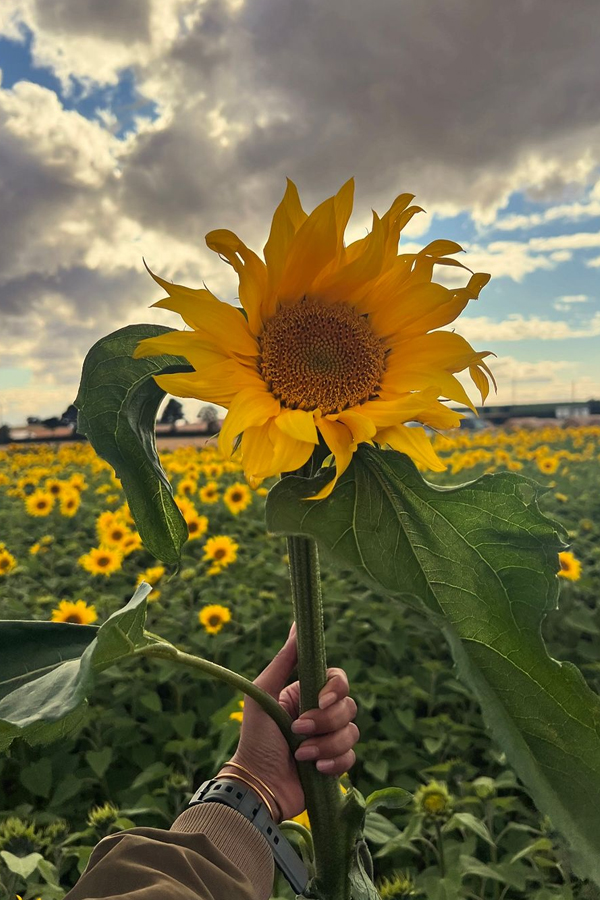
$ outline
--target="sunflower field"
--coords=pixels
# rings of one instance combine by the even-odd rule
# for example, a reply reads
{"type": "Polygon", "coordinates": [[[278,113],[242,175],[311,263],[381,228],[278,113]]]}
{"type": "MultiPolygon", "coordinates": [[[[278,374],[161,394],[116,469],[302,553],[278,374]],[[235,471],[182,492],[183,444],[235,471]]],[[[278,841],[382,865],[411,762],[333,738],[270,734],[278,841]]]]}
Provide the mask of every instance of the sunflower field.
{"type": "MultiPolygon", "coordinates": [[[[148,626],[176,645],[253,678],[281,646],[291,622],[285,539],[265,534],[264,505],[267,488],[250,489],[235,462],[223,460],[212,444],[163,452],[160,456],[190,534],[176,575],[142,546],[118,479],[87,443],[10,447],[0,452],[0,618],[99,624],[124,605],[142,580],[151,584],[148,626]]],[[[413,801],[399,810],[369,811],[366,830],[382,900],[402,897],[485,900],[598,898],[598,888],[574,878],[568,847],[547,818],[542,818],[484,726],[477,703],[455,673],[449,652],[432,622],[361,583],[353,572],[324,565],[322,570],[329,663],[346,668],[359,709],[357,723],[362,734],[350,779],[364,794],[391,785],[409,790],[413,801]]],[[[138,660],[104,671],[79,731],[53,745],[38,748],[18,739],[0,760],[0,899],[60,900],[76,881],[97,841],[108,833],[137,826],[168,827],[201,781],[210,777],[233,752],[243,714],[243,700],[227,686],[157,660],[138,660]]],[[[544,621],[544,637],[553,658],[576,662],[592,689],[600,688],[600,619],[595,590],[600,581],[600,428],[547,427],[539,430],[456,432],[432,440],[447,470],[425,476],[436,485],[461,484],[489,471],[518,471],[543,485],[540,508],[565,527],[571,545],[558,555],[555,568],[561,583],[560,607],[544,621]]],[[[273,896],[290,899],[289,887],[278,878],[273,896]]]]}

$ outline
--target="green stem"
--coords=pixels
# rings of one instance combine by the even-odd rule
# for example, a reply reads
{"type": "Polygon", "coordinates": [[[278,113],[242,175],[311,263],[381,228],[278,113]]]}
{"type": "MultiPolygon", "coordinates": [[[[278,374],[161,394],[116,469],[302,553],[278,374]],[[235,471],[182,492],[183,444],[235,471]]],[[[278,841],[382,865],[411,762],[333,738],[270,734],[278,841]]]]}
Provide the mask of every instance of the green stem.
{"type": "MultiPolygon", "coordinates": [[[[297,625],[298,667],[302,712],[318,707],[318,694],[326,682],[327,672],[320,578],[317,550],[314,540],[298,537],[288,537],[288,548],[294,617],[297,625]]],[[[347,900],[349,893],[348,869],[351,850],[342,815],[342,796],[338,778],[320,773],[312,762],[298,763],[298,770],[304,793],[313,837],[316,869],[315,892],[325,900],[347,900]]]]}
{"type": "Polygon", "coordinates": [[[168,660],[195,668],[220,680],[241,691],[255,700],[268,715],[275,721],[287,742],[292,754],[299,746],[302,740],[291,731],[292,718],[288,714],[271,695],[241,675],[215,663],[179,650],[172,644],[163,641],[159,643],[149,644],[134,651],[133,656],[151,657],[168,660]]]}
{"type": "Polygon", "coordinates": [[[438,854],[438,865],[441,879],[445,877],[445,860],[443,838],[440,822],[436,821],[435,826],[437,840],[438,854]]]}

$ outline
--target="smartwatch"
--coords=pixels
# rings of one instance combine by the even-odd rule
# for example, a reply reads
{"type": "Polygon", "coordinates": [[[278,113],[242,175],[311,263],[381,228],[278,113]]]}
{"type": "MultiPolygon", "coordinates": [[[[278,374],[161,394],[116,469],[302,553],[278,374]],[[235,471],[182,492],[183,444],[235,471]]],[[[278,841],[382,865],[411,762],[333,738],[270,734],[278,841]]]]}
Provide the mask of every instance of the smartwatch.
{"type": "Polygon", "coordinates": [[[276,864],[297,895],[302,894],[307,886],[309,878],[308,872],[300,858],[270,816],[266,806],[252,790],[240,782],[229,780],[226,776],[206,781],[201,785],[190,800],[189,806],[207,802],[217,802],[235,809],[247,818],[259,831],[268,842],[276,864]]]}

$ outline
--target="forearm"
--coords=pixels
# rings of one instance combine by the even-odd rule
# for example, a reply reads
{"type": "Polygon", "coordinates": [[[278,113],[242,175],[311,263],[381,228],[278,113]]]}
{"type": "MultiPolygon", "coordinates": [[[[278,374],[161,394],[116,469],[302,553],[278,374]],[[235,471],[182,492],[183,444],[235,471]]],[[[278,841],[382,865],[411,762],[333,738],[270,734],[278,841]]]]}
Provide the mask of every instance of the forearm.
{"type": "Polygon", "coordinates": [[[101,841],[92,853],[87,869],[65,900],[87,900],[92,897],[104,900],[126,900],[144,889],[144,900],[226,900],[268,900],[273,882],[273,858],[267,842],[253,825],[241,814],[221,804],[206,803],[185,810],[174,823],[170,830],[139,828],[109,836],[101,841]]]}

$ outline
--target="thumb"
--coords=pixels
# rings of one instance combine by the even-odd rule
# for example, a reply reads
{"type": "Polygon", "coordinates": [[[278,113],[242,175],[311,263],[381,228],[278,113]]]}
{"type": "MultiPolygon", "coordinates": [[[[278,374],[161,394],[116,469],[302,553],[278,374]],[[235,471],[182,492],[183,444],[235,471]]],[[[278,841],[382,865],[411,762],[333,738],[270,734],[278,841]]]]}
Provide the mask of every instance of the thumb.
{"type": "Polygon", "coordinates": [[[256,678],[254,683],[278,699],[281,691],[286,685],[297,662],[296,624],[293,623],[286,642],[274,658],[256,678]]]}

